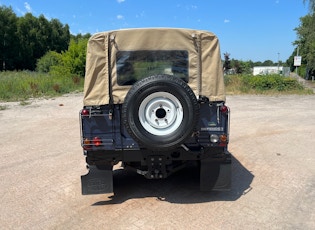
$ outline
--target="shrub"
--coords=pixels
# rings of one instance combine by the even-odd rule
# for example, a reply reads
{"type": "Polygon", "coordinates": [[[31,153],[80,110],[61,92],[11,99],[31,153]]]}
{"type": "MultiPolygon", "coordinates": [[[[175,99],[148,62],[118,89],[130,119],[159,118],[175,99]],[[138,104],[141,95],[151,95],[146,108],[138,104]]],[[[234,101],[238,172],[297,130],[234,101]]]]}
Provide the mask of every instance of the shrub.
{"type": "Polygon", "coordinates": [[[296,79],[284,77],[280,75],[260,75],[252,76],[248,75],[243,78],[243,83],[253,89],[260,91],[270,90],[285,91],[297,89],[303,89],[303,86],[300,85],[296,79]]]}
{"type": "Polygon", "coordinates": [[[52,75],[56,75],[66,77],[70,77],[70,78],[74,75],[83,77],[85,73],[86,50],[86,48],[88,40],[87,38],[83,38],[76,40],[72,39],[69,46],[67,51],[61,53],[61,60],[55,65],[51,66],[50,71],[49,71],[52,75]]]}
{"type": "Polygon", "coordinates": [[[225,76],[225,82],[227,89],[228,93],[261,93],[265,94],[279,92],[290,93],[310,93],[306,90],[304,88],[296,79],[288,77],[284,77],[280,75],[274,75],[255,75],[257,76],[249,75],[229,75],[225,76]]]}
{"type": "Polygon", "coordinates": [[[47,73],[50,72],[52,66],[56,66],[61,64],[62,58],[61,54],[54,51],[50,51],[46,53],[42,58],[38,59],[36,66],[36,70],[39,72],[47,73]]]}

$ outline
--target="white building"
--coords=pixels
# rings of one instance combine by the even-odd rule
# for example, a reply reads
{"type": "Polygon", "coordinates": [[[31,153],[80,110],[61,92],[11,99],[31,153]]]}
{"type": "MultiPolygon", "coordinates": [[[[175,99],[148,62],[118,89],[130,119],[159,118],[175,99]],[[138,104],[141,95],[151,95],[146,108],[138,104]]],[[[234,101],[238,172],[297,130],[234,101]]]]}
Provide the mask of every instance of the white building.
{"type": "Polygon", "coordinates": [[[282,73],[283,69],[283,66],[256,66],[258,67],[253,67],[253,75],[263,75],[274,74],[278,74],[282,73]]]}

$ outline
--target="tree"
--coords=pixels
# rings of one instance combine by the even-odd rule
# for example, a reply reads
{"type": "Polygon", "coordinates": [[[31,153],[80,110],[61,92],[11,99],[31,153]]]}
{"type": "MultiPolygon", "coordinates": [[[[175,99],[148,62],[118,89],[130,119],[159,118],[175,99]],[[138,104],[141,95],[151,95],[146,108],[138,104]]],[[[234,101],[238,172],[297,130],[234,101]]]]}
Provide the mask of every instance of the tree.
{"type": "MultiPolygon", "coordinates": [[[[302,65],[299,69],[299,75],[305,75],[306,78],[308,78],[315,75],[315,0],[303,0],[304,5],[307,1],[309,5],[309,14],[305,16],[300,18],[301,23],[300,26],[294,29],[296,31],[298,39],[292,43],[299,49],[299,56],[302,56],[302,65]]],[[[292,54],[287,61],[287,63],[290,67],[291,71],[295,70],[294,61],[294,57],[297,53],[297,49],[296,47],[292,54]]]]}
{"type": "MultiPolygon", "coordinates": [[[[295,28],[296,33],[298,38],[293,44],[299,47],[299,55],[302,56],[302,65],[304,65],[304,69],[308,69],[308,72],[313,72],[315,69],[315,13],[312,13],[300,18],[301,23],[299,27],[295,28]]],[[[292,67],[293,65],[293,61],[290,63],[292,67]]],[[[296,50],[294,51],[295,53],[293,54],[296,54],[296,50]]],[[[306,73],[302,73],[303,76],[306,73]]]]}
{"type": "Polygon", "coordinates": [[[63,24],[57,19],[52,19],[50,22],[51,27],[51,31],[49,39],[50,43],[49,42],[51,49],[49,49],[58,52],[64,51],[67,50],[68,46],[69,46],[70,38],[69,26],[67,24],[63,26],[63,24]]]}
{"type": "Polygon", "coordinates": [[[36,65],[36,61],[45,54],[49,50],[60,52],[67,50],[70,40],[69,25],[63,25],[58,19],[53,19],[49,21],[42,15],[37,18],[30,13],[25,14],[23,17],[17,17],[11,7],[0,6],[0,70],[21,70],[23,69],[34,70],[36,65]]]}
{"type": "Polygon", "coordinates": [[[58,19],[53,19],[49,22],[42,14],[39,18],[34,17],[31,13],[27,13],[24,17],[19,18],[17,25],[17,34],[20,41],[19,64],[16,69],[25,69],[34,70],[36,66],[36,61],[44,55],[48,50],[59,52],[66,50],[68,46],[70,38],[69,26],[67,25],[63,26],[58,19]]]}
{"type": "Polygon", "coordinates": [[[69,76],[74,76],[72,75],[80,76],[84,76],[85,72],[86,51],[87,41],[88,43],[88,38],[81,38],[76,41],[75,39],[71,39],[69,46],[67,51],[61,53],[61,61],[57,64],[59,65],[51,66],[50,71],[50,73],[58,75],[69,76]]]}
{"type": "Polygon", "coordinates": [[[80,33],[76,35],[70,35],[70,38],[77,42],[81,39],[88,39],[92,36],[91,35],[90,33],[82,34],[80,33]]]}
{"type": "Polygon", "coordinates": [[[61,54],[54,51],[48,51],[44,56],[37,60],[36,69],[39,72],[49,73],[51,71],[51,67],[53,66],[57,66],[61,64],[62,62],[62,56],[61,54]]]}
{"type": "Polygon", "coordinates": [[[0,61],[0,70],[13,70],[17,61],[16,57],[16,53],[17,53],[19,49],[18,48],[19,40],[15,33],[16,31],[16,27],[18,18],[16,16],[11,7],[0,6],[0,61]]]}
{"type": "Polygon", "coordinates": [[[314,12],[315,10],[315,0],[303,0],[304,5],[306,2],[309,2],[309,6],[310,12],[314,12]]]}
{"type": "Polygon", "coordinates": [[[19,18],[17,25],[17,34],[20,42],[19,47],[19,51],[17,55],[18,57],[18,65],[15,67],[18,69],[25,69],[34,70],[35,68],[36,59],[39,58],[37,54],[38,54],[37,48],[38,46],[36,36],[36,30],[38,26],[36,19],[31,13],[27,13],[24,17],[19,18]]]}
{"type": "Polygon", "coordinates": [[[228,72],[231,68],[230,61],[230,57],[229,59],[230,54],[226,52],[225,54],[224,52],[224,60],[223,69],[225,74],[229,73],[228,72]]]}
{"type": "Polygon", "coordinates": [[[274,64],[272,60],[265,60],[262,64],[262,66],[273,66],[274,64]]]}
{"type": "Polygon", "coordinates": [[[66,66],[70,69],[70,73],[75,74],[80,76],[84,76],[85,72],[86,52],[87,40],[86,38],[82,38],[77,41],[71,40],[70,43],[68,50],[63,56],[63,61],[66,66]]]}
{"type": "Polygon", "coordinates": [[[252,68],[251,64],[254,62],[250,61],[245,61],[232,59],[231,61],[231,65],[232,67],[235,71],[235,73],[240,74],[250,74],[252,71],[251,67],[252,68]]]}

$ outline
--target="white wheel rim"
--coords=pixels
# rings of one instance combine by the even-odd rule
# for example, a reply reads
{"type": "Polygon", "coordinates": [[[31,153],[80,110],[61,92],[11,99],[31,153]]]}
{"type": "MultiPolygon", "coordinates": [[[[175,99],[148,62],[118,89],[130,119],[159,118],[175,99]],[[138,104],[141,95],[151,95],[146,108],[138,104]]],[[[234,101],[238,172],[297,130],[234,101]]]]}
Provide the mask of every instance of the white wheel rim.
{"type": "Polygon", "coordinates": [[[140,106],[138,111],[140,122],[144,129],[150,133],[154,135],[160,136],[167,135],[174,132],[180,125],[183,120],[183,109],[181,104],[179,100],[173,95],[169,93],[165,92],[157,92],[151,94],[143,100],[140,106]]]}

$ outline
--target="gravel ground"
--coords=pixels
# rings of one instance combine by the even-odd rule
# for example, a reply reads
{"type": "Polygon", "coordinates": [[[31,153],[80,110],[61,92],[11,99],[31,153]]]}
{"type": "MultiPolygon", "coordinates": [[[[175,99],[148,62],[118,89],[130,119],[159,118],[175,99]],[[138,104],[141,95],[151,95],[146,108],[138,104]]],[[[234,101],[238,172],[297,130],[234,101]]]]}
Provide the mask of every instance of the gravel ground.
{"type": "Polygon", "coordinates": [[[115,195],[111,194],[86,196],[81,196],[80,175],[86,174],[85,163],[80,144],[80,135],[78,113],[82,106],[82,94],[71,94],[52,99],[32,100],[30,104],[22,106],[17,103],[0,103],[0,108],[7,108],[0,111],[1,156],[0,161],[0,215],[1,229],[179,229],[315,229],[315,96],[228,96],[227,103],[231,109],[231,132],[229,149],[233,156],[232,187],[231,192],[199,192],[193,168],[189,168],[178,173],[165,180],[146,180],[141,176],[123,171],[117,167],[114,173],[115,195]]]}

